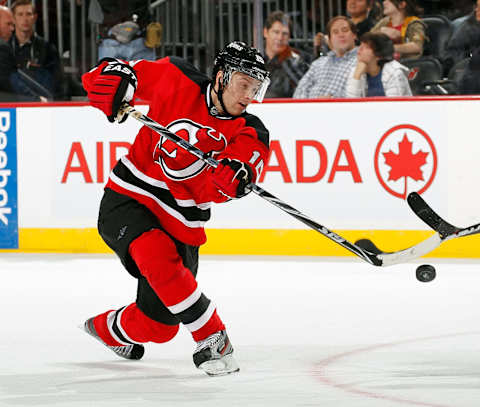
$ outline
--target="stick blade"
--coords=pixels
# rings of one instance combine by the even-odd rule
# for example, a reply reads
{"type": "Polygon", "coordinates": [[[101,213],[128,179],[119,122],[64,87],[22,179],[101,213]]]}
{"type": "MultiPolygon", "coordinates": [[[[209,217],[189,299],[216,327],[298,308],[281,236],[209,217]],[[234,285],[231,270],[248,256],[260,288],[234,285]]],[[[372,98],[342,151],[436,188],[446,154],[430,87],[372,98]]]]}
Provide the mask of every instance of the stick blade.
{"type": "Polygon", "coordinates": [[[426,202],[417,192],[413,192],[408,195],[407,199],[407,203],[415,214],[425,223],[431,228],[439,233],[442,237],[450,235],[454,233],[459,229],[447,222],[438,215],[426,202]]]}
{"type": "Polygon", "coordinates": [[[381,254],[385,254],[388,253],[381,250],[369,239],[360,239],[355,242],[355,244],[363,249],[368,251],[377,255],[381,254]]]}

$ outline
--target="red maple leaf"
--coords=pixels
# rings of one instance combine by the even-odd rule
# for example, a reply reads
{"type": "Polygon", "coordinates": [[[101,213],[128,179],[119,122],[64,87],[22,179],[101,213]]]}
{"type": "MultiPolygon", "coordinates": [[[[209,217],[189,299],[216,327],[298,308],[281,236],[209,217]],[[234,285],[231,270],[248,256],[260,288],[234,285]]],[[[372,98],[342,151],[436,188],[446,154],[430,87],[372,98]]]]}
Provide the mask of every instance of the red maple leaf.
{"type": "Polygon", "coordinates": [[[404,198],[406,198],[407,188],[407,178],[409,177],[416,181],[420,181],[424,180],[421,167],[426,164],[426,157],[430,154],[419,150],[416,154],[412,154],[412,142],[409,141],[405,133],[401,142],[399,142],[399,151],[396,155],[392,150],[383,154],[385,158],[385,163],[392,168],[389,174],[388,181],[396,181],[404,176],[405,180],[405,187],[404,198]]]}

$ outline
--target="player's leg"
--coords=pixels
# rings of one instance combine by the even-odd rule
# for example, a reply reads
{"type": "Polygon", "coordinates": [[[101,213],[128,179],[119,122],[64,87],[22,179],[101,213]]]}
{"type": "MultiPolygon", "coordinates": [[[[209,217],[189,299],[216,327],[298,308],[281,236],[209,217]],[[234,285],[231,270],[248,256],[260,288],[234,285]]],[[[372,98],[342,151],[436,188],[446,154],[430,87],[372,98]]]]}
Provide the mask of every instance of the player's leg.
{"type": "Polygon", "coordinates": [[[215,306],[205,295],[199,287],[195,277],[198,265],[198,248],[190,246],[178,241],[160,229],[154,229],[143,234],[132,242],[130,246],[130,254],[145,280],[139,280],[139,297],[136,302],[148,317],[164,322],[168,322],[164,319],[167,314],[175,316],[191,333],[197,345],[193,358],[196,366],[213,375],[230,373],[238,370],[238,366],[232,356],[233,350],[225,331],[225,327],[217,313],[215,306]],[[168,310],[168,314],[159,307],[148,307],[142,299],[147,296],[153,297],[149,290],[153,291],[168,310]]]}
{"type": "MultiPolygon", "coordinates": [[[[101,202],[98,226],[99,232],[103,239],[116,253],[127,270],[138,279],[145,278],[154,293],[143,294],[149,299],[140,304],[140,309],[149,317],[159,322],[171,325],[181,322],[190,330],[195,341],[200,341],[212,334],[225,328],[217,314],[214,305],[199,289],[195,277],[198,266],[198,247],[186,245],[164,232],[156,217],[143,205],[128,197],[107,189],[101,202]],[[150,309],[146,307],[145,303],[151,303],[150,309]]],[[[139,294],[145,285],[139,279],[139,294]]]]}
{"type": "Polygon", "coordinates": [[[144,349],[142,343],[150,342],[161,343],[167,342],[173,338],[178,331],[178,324],[174,325],[166,325],[148,318],[138,307],[136,302],[116,310],[111,310],[90,318],[85,322],[84,329],[91,335],[97,339],[121,357],[128,359],[133,359],[138,360],[144,355],[144,349]]]}
{"type": "MultiPolygon", "coordinates": [[[[116,310],[109,310],[87,320],[84,324],[84,330],[108,347],[118,355],[128,359],[139,359],[143,356],[144,350],[142,343],[149,342],[161,343],[172,339],[178,331],[179,320],[172,319],[166,324],[153,320],[144,314],[135,303],[116,310]]],[[[100,207],[98,226],[99,233],[110,248],[116,253],[127,270],[136,278],[142,278],[138,269],[128,253],[128,247],[132,241],[146,231],[159,226],[158,221],[144,206],[132,199],[107,189],[104,194],[100,207]]],[[[157,298],[157,305],[165,308],[157,298]]]]}
{"type": "MultiPolygon", "coordinates": [[[[221,360],[220,364],[228,362],[233,351],[224,330],[224,326],[211,302],[200,291],[194,278],[198,265],[198,248],[186,245],[177,241],[162,231],[157,219],[147,208],[130,198],[110,190],[106,189],[100,208],[98,230],[104,240],[118,256],[125,267],[133,276],[139,279],[139,291],[137,295],[137,305],[146,317],[166,326],[167,336],[171,329],[181,321],[191,332],[198,345],[193,359],[197,366],[203,365],[207,368],[209,360],[221,360]],[[169,289],[169,279],[176,282],[171,293],[169,289]],[[149,293],[145,295],[145,287],[149,287],[149,293]]],[[[115,342],[107,342],[127,347],[141,344],[128,345],[124,343],[135,342],[135,338],[154,340],[152,336],[144,336],[148,330],[141,325],[129,324],[126,319],[120,318],[121,327],[132,341],[120,341],[112,336],[115,342]]],[[[219,368],[215,365],[210,370],[215,373],[218,371],[228,373],[239,369],[231,366],[234,361],[229,366],[219,368]]],[[[99,317],[104,333],[108,326],[106,316],[104,320],[99,317]]],[[[110,340],[105,334],[105,340],[110,340]]]]}

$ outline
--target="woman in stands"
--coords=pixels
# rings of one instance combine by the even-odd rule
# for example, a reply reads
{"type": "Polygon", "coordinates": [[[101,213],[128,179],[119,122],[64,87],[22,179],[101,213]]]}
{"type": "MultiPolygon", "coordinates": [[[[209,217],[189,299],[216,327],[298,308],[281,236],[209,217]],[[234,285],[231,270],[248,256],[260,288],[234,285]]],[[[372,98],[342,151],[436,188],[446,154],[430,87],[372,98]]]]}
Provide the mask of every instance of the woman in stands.
{"type": "Polygon", "coordinates": [[[394,42],[395,55],[395,59],[406,58],[418,58],[423,54],[423,50],[425,38],[425,27],[418,16],[420,11],[414,0],[383,0],[384,17],[372,28],[371,32],[380,32],[387,35],[394,42]]]}
{"type": "Polygon", "coordinates": [[[357,56],[357,64],[352,70],[348,79],[346,91],[348,97],[391,96],[412,96],[411,90],[407,79],[408,69],[397,61],[393,59],[394,47],[392,40],[386,35],[381,33],[372,33],[370,32],[363,35],[360,39],[360,44],[357,56]]]}

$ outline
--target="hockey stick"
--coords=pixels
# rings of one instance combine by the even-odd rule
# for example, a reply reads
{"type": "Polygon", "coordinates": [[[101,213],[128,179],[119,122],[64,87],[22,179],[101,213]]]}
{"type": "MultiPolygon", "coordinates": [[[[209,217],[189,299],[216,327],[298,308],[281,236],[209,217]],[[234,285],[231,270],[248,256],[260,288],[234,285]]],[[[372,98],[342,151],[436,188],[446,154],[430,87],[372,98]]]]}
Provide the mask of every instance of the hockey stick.
{"type": "MultiPolygon", "coordinates": [[[[375,252],[356,244],[350,242],[341,236],[318,223],[257,185],[252,183],[249,186],[254,193],[311,228],[348,250],[370,264],[377,266],[386,266],[405,262],[421,256],[429,252],[432,246],[434,248],[441,242],[438,233],[420,243],[409,248],[395,252],[390,253],[386,253],[376,250],[375,252]]],[[[169,130],[142,113],[125,103],[121,108],[117,116],[119,122],[125,114],[131,116],[144,125],[173,142],[214,168],[218,167],[218,161],[169,130]]]]}
{"type": "Polygon", "coordinates": [[[440,217],[426,202],[418,193],[413,192],[408,195],[407,200],[408,203],[413,212],[430,227],[438,233],[443,241],[444,241],[454,238],[467,236],[480,233],[480,223],[479,223],[463,228],[452,225],[440,217]]]}
{"type": "MultiPolygon", "coordinates": [[[[415,214],[431,228],[437,233],[420,244],[424,244],[424,248],[425,254],[433,250],[441,244],[446,241],[454,238],[463,237],[480,233],[480,223],[475,224],[464,228],[457,227],[449,223],[439,216],[426,202],[417,192],[411,192],[407,198],[407,203],[415,214]]],[[[355,242],[355,244],[374,253],[385,253],[375,246],[373,242],[368,239],[363,239],[355,242]]],[[[411,247],[415,248],[419,245],[411,247]]]]}

